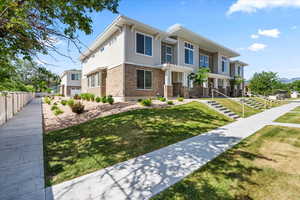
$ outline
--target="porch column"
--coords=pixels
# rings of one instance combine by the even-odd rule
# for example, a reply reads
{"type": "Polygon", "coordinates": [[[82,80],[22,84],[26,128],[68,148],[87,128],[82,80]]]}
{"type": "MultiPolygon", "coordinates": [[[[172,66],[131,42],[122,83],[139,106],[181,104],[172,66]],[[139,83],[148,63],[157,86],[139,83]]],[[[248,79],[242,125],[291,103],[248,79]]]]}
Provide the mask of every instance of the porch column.
{"type": "Polygon", "coordinates": [[[214,88],[217,89],[218,89],[218,78],[215,78],[214,81],[214,88]]]}
{"type": "Polygon", "coordinates": [[[187,72],[183,72],[182,83],[182,91],[184,98],[189,98],[188,83],[188,74],[187,72]]]}
{"type": "Polygon", "coordinates": [[[173,97],[173,93],[172,78],[172,71],[170,70],[166,70],[165,73],[165,78],[164,93],[164,97],[166,98],[173,97]]]}

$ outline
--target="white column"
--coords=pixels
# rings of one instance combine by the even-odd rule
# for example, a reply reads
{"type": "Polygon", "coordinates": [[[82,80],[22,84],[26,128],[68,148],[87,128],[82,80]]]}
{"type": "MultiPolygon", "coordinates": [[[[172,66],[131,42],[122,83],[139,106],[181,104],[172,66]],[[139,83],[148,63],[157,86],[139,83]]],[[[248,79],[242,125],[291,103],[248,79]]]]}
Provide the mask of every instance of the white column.
{"type": "Polygon", "coordinates": [[[214,81],[214,88],[216,88],[217,90],[218,86],[218,78],[215,78],[214,81]]]}
{"type": "Polygon", "coordinates": [[[172,84],[172,71],[170,70],[166,70],[165,73],[165,85],[171,86],[172,84]]]}
{"type": "Polygon", "coordinates": [[[188,87],[188,73],[184,72],[183,73],[183,77],[182,81],[184,82],[181,84],[185,87],[188,87]]]}
{"type": "Polygon", "coordinates": [[[227,87],[227,79],[223,79],[223,88],[226,89],[227,87]]]}

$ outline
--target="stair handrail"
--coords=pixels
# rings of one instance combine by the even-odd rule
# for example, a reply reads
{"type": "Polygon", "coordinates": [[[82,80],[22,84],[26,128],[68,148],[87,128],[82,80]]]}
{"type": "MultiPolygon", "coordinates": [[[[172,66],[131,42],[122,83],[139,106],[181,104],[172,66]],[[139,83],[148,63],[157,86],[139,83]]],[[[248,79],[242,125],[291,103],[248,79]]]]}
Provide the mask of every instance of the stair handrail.
{"type": "Polygon", "coordinates": [[[264,100],[265,104],[264,102],[265,105],[264,106],[266,111],[267,107],[267,102],[270,102],[272,108],[272,101],[268,99],[268,97],[263,95],[257,94],[252,94],[253,96],[261,99],[264,100]]]}
{"type": "MultiPolygon", "coordinates": [[[[212,101],[214,98],[214,92],[216,92],[224,96],[225,97],[230,99],[231,97],[228,96],[224,94],[216,89],[213,88],[212,91],[212,101]]],[[[244,99],[244,95],[242,95],[243,103],[242,103],[238,101],[236,102],[242,105],[243,118],[245,118],[245,110],[244,99]]]]}

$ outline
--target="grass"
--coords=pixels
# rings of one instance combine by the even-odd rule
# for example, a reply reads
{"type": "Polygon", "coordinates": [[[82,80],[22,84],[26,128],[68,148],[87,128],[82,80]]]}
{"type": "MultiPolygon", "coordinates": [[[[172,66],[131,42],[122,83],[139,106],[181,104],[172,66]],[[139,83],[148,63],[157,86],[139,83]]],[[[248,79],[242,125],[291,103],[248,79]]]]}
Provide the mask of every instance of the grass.
{"type": "Polygon", "coordinates": [[[158,109],[146,109],[131,111],[92,120],[85,123],[64,129],[45,133],[44,139],[45,159],[45,169],[46,185],[56,184],[112,165],[177,142],[200,134],[216,128],[231,122],[232,120],[211,109],[204,104],[196,102],[192,102],[187,104],[158,109]]]}
{"type": "Polygon", "coordinates": [[[275,126],[267,126],[255,134],[224,153],[198,170],[156,196],[152,200],[223,200],[264,200],[266,199],[279,200],[283,199],[296,200],[300,199],[300,129],[275,126]]]}
{"type": "Polygon", "coordinates": [[[296,107],[296,108],[292,110],[292,111],[285,114],[281,116],[275,120],[276,122],[287,123],[293,123],[300,124],[300,107],[296,107]]]}
{"type": "MultiPolygon", "coordinates": [[[[214,98],[215,101],[227,108],[238,115],[242,117],[243,115],[242,104],[239,103],[234,100],[227,99],[223,98],[214,98]]],[[[246,105],[245,106],[245,117],[248,117],[252,115],[256,114],[260,112],[261,111],[250,107],[246,105]]]]}

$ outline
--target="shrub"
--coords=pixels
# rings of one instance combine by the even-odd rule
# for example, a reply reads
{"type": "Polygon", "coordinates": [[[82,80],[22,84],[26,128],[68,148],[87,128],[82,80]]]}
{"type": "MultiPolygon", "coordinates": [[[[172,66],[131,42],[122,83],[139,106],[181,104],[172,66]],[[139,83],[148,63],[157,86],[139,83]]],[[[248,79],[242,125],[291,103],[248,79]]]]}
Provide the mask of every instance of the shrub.
{"type": "Polygon", "coordinates": [[[56,116],[61,114],[64,113],[61,109],[58,108],[54,110],[54,115],[56,116]]]}
{"type": "Polygon", "coordinates": [[[74,99],[70,99],[67,101],[67,105],[71,107],[73,106],[75,102],[74,99]]]}
{"type": "Polygon", "coordinates": [[[91,102],[92,101],[96,100],[95,99],[95,95],[93,94],[89,94],[91,102]]]}
{"type": "Polygon", "coordinates": [[[178,97],[177,100],[178,101],[182,102],[184,99],[183,97],[178,97]]]}
{"type": "Polygon", "coordinates": [[[106,100],[107,100],[107,101],[111,106],[114,102],[114,100],[112,96],[112,95],[109,95],[106,100]]]}
{"type": "Polygon", "coordinates": [[[167,101],[168,106],[169,105],[173,105],[174,104],[173,101],[167,101]]]}
{"type": "Polygon", "coordinates": [[[51,101],[49,97],[45,97],[44,100],[45,103],[49,105],[51,104],[51,101]]]}
{"type": "Polygon", "coordinates": [[[101,97],[96,97],[95,100],[97,103],[101,102],[101,97]]]}
{"type": "Polygon", "coordinates": [[[105,96],[103,96],[101,100],[102,102],[103,103],[107,103],[107,97],[105,96]]]}
{"type": "Polygon", "coordinates": [[[51,110],[53,111],[57,109],[59,109],[57,105],[53,105],[52,107],[51,105],[51,110]]]}
{"type": "Polygon", "coordinates": [[[75,114],[80,114],[84,112],[84,106],[81,102],[78,102],[74,103],[71,107],[72,112],[77,113],[75,114]]]}
{"type": "Polygon", "coordinates": [[[56,101],[53,105],[58,105],[56,101]]]}
{"type": "Polygon", "coordinates": [[[143,101],[143,99],[139,99],[137,100],[139,103],[143,101]]]}
{"type": "Polygon", "coordinates": [[[141,101],[140,104],[144,106],[151,106],[152,104],[152,100],[150,99],[145,99],[141,101]]]}
{"type": "Polygon", "coordinates": [[[61,102],[60,103],[65,106],[67,103],[67,101],[65,100],[61,100],[61,102]]]}
{"type": "Polygon", "coordinates": [[[82,98],[77,94],[75,94],[73,98],[76,100],[80,100],[82,98]]]}
{"type": "Polygon", "coordinates": [[[158,100],[162,101],[160,102],[165,102],[166,100],[167,99],[163,97],[159,97],[158,100]]]}

